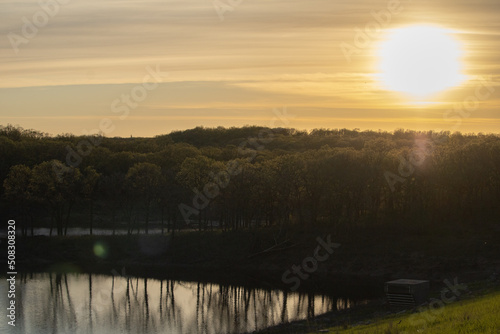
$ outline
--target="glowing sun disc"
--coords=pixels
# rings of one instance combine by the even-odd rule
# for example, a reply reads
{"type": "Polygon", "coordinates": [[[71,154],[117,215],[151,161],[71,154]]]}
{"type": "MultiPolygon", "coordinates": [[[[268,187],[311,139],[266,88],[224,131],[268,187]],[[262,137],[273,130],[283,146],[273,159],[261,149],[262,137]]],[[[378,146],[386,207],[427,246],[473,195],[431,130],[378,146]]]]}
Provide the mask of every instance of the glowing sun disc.
{"type": "Polygon", "coordinates": [[[380,78],[384,86],[389,90],[406,93],[414,97],[421,98],[457,85],[464,80],[461,70],[460,58],[462,53],[458,43],[446,29],[428,26],[412,26],[394,30],[390,33],[387,39],[380,45],[378,57],[379,61],[380,78]]]}

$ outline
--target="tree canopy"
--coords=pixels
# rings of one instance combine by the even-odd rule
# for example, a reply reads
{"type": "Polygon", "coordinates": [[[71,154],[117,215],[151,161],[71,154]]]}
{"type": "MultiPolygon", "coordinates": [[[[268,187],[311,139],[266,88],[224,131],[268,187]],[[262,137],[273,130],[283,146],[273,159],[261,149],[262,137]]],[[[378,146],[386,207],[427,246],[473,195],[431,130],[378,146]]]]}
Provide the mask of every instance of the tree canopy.
{"type": "Polygon", "coordinates": [[[166,221],[169,229],[177,227],[236,229],[257,226],[283,225],[305,227],[319,225],[348,230],[355,227],[388,225],[398,222],[423,228],[434,224],[475,226],[499,218],[500,211],[500,137],[496,135],[400,130],[392,132],[339,129],[317,129],[309,132],[290,129],[249,126],[240,128],[198,128],[150,138],[113,138],[64,135],[55,137],[33,130],[27,130],[9,125],[0,128],[0,180],[3,184],[1,202],[3,215],[37,212],[30,223],[38,226],[55,225],[58,234],[64,234],[68,226],[87,226],[91,228],[94,224],[117,227],[125,223],[129,231],[142,228],[147,232],[151,224],[157,225],[166,221]],[[83,149],[84,140],[94,144],[83,149]]]}

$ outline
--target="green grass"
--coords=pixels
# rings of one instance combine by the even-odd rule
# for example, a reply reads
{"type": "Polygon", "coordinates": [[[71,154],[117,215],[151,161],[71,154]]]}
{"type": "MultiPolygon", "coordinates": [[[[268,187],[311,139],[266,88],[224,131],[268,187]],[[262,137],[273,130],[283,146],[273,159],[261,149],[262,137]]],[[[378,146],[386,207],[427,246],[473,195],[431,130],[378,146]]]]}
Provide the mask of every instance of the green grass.
{"type": "MultiPolygon", "coordinates": [[[[441,334],[496,333],[500,333],[500,290],[488,295],[464,301],[454,303],[441,307],[430,309],[429,306],[423,308],[421,312],[410,314],[405,314],[390,316],[376,320],[372,324],[360,325],[353,325],[348,328],[338,327],[329,328],[328,334],[350,334],[354,333],[385,334],[408,334],[412,333],[441,334]]],[[[327,331],[322,331],[313,333],[324,333],[327,331]]]]}

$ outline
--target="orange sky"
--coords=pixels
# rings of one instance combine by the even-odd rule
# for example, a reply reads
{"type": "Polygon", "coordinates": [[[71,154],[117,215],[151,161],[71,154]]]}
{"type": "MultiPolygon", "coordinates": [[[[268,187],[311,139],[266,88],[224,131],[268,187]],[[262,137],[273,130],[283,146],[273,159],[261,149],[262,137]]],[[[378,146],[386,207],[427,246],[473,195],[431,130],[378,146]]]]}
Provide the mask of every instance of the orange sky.
{"type": "Polygon", "coordinates": [[[52,1],[50,6],[42,9],[37,1],[1,1],[0,29],[3,33],[0,43],[0,125],[13,124],[54,134],[65,133],[81,134],[95,131],[103,120],[110,119],[115,127],[106,136],[152,136],[197,126],[239,126],[250,124],[270,126],[274,116],[273,109],[286,106],[289,113],[294,115],[288,126],[300,129],[327,128],[349,128],[393,130],[397,128],[456,130],[466,132],[500,132],[500,28],[500,4],[495,0],[471,1],[372,1],[288,0],[272,1],[182,0],[120,1],[116,0],[52,1]],[[451,29],[463,52],[461,60],[462,72],[468,78],[458,86],[429,97],[417,104],[399,93],[388,91],[378,82],[377,50],[392,29],[419,24],[451,29]],[[382,29],[373,31],[366,44],[361,47],[358,31],[376,23],[382,29]],[[341,45],[357,47],[347,60],[341,45]],[[222,13],[220,3],[233,4],[233,8],[222,13]],[[379,13],[379,24],[372,13],[379,13]]]}

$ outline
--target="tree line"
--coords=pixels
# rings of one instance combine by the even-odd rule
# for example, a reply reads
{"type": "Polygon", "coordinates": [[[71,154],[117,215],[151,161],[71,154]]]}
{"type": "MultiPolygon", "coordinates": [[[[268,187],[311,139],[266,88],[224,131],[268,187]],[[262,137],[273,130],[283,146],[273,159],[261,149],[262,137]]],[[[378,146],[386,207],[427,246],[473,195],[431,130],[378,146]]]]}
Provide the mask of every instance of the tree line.
{"type": "Polygon", "coordinates": [[[65,235],[69,227],[86,227],[90,232],[97,227],[124,229],[129,233],[149,233],[152,227],[170,232],[185,228],[232,230],[268,226],[297,226],[301,228],[325,226],[342,232],[353,228],[382,227],[397,223],[412,228],[443,226],[478,227],[499,218],[500,211],[500,136],[492,134],[471,134],[425,131],[397,130],[393,132],[338,129],[318,129],[306,132],[294,129],[249,126],[238,128],[197,128],[149,138],[108,138],[100,136],[50,135],[9,125],[0,128],[0,179],[2,183],[1,204],[4,219],[17,217],[24,234],[35,227],[45,226],[58,235],[65,235]]]}

